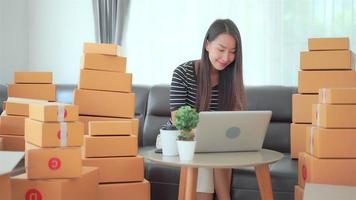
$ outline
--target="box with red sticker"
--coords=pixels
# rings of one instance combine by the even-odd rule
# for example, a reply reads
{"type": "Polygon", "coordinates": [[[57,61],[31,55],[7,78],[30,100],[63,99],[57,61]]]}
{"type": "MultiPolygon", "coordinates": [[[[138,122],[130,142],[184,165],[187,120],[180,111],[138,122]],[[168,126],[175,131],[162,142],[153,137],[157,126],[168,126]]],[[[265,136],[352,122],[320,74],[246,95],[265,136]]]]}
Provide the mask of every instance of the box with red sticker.
{"type": "Polygon", "coordinates": [[[38,179],[61,178],[76,178],[80,176],[82,168],[81,153],[81,147],[72,147],[50,148],[41,148],[31,144],[26,143],[25,152],[25,163],[27,175],[29,179],[38,179]]]}
{"type": "Polygon", "coordinates": [[[79,178],[73,179],[52,179],[34,180],[30,180],[27,174],[22,174],[11,178],[12,192],[12,199],[15,200],[76,200],[94,200],[98,199],[98,169],[94,167],[83,167],[82,173],[80,174],[79,178]]]}
{"type": "Polygon", "coordinates": [[[40,147],[51,147],[82,146],[83,142],[84,126],[82,122],[43,122],[32,120],[27,118],[25,122],[25,141],[34,144],[40,147]]]}

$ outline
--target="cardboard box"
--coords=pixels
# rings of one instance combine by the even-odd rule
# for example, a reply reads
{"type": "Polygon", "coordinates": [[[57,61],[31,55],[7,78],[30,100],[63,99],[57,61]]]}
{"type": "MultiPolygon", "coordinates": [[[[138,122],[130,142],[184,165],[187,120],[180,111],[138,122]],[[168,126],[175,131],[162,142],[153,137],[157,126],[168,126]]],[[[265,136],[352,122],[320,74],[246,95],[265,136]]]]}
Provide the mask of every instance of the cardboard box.
{"type": "Polygon", "coordinates": [[[83,145],[84,126],[82,122],[64,122],[60,123],[52,122],[42,122],[30,119],[26,119],[25,130],[25,138],[26,142],[28,142],[40,147],[66,147],[73,146],[71,147],[77,146],[79,147],[83,145]]]}
{"type": "Polygon", "coordinates": [[[294,200],[303,200],[304,193],[304,189],[298,185],[295,185],[294,198],[294,200]]]}
{"type": "Polygon", "coordinates": [[[80,177],[82,168],[81,155],[81,147],[72,147],[50,148],[41,148],[26,142],[25,163],[27,175],[29,179],[41,179],[64,178],[75,178],[80,177]]]}
{"type": "Polygon", "coordinates": [[[14,116],[6,115],[6,113],[5,111],[1,114],[0,119],[0,133],[4,135],[17,135],[24,136],[24,131],[25,133],[24,126],[26,117],[22,116],[14,116]]]}
{"type": "Polygon", "coordinates": [[[15,83],[29,83],[46,84],[52,84],[52,72],[15,72],[15,74],[14,79],[15,83]]]}
{"type": "Polygon", "coordinates": [[[0,150],[0,164],[1,162],[0,169],[0,199],[3,200],[11,200],[11,189],[10,174],[18,163],[23,157],[24,153],[22,152],[1,152],[0,150]]]}
{"type": "Polygon", "coordinates": [[[103,117],[91,116],[85,116],[81,115],[80,117],[79,115],[79,121],[83,122],[84,124],[84,133],[87,135],[89,132],[88,123],[91,121],[112,121],[127,122],[131,122],[132,128],[131,135],[133,135],[138,136],[139,128],[139,120],[135,118],[131,119],[121,118],[103,117]]]}
{"type": "Polygon", "coordinates": [[[132,74],[128,73],[110,72],[105,71],[87,70],[81,70],[80,77],[80,81],[78,87],[79,89],[100,90],[104,91],[123,92],[131,92],[132,90],[132,74]]]}
{"type": "Polygon", "coordinates": [[[291,123],[290,129],[291,139],[291,158],[294,159],[298,159],[298,156],[300,152],[305,152],[306,150],[306,128],[309,126],[311,126],[311,124],[301,124],[291,123]]]}
{"type": "Polygon", "coordinates": [[[315,50],[348,50],[349,48],[349,38],[345,37],[343,38],[312,38],[308,39],[308,49],[312,51],[315,50]]]}
{"type": "Polygon", "coordinates": [[[0,136],[2,139],[3,146],[3,150],[8,151],[24,151],[25,149],[25,143],[24,136],[10,135],[0,135],[0,136]]]}
{"type": "Polygon", "coordinates": [[[96,43],[84,43],[84,45],[83,52],[86,53],[100,54],[111,55],[120,55],[120,51],[121,47],[118,45],[114,44],[96,43]]]}
{"type": "Polygon", "coordinates": [[[78,120],[78,115],[79,109],[77,105],[59,103],[57,102],[46,102],[44,103],[31,103],[30,105],[29,112],[29,116],[32,120],[33,119],[46,122],[50,122],[65,121],[65,122],[76,121],[78,120]]]}
{"type": "Polygon", "coordinates": [[[73,179],[52,179],[34,180],[30,180],[26,174],[22,174],[11,178],[13,200],[24,200],[22,199],[31,200],[48,200],[46,199],[55,200],[98,200],[98,169],[93,167],[83,167],[82,173],[79,178],[73,179]]]}
{"type": "Polygon", "coordinates": [[[343,88],[356,87],[356,72],[354,71],[299,71],[298,76],[298,93],[309,94],[313,93],[317,94],[318,93],[320,88],[343,88]]]}
{"type": "Polygon", "coordinates": [[[340,199],[346,200],[350,200],[354,199],[355,196],[356,198],[356,187],[346,186],[333,185],[323,184],[316,184],[308,183],[305,185],[304,194],[304,200],[316,200],[320,199],[325,200],[342,200],[340,199]]]}
{"type": "Polygon", "coordinates": [[[338,50],[336,51],[317,51],[301,52],[300,55],[300,65],[302,70],[350,70],[354,69],[354,65],[352,56],[353,56],[351,51],[347,50],[338,50]]]}
{"type": "Polygon", "coordinates": [[[2,151],[4,149],[3,144],[3,139],[4,138],[0,137],[0,151],[2,151]]]}
{"type": "Polygon", "coordinates": [[[102,91],[86,90],[74,90],[74,104],[79,106],[79,114],[86,115],[103,116],[114,117],[133,118],[135,113],[135,93],[123,93],[102,91]]]}
{"type": "Polygon", "coordinates": [[[110,135],[118,135],[116,136],[123,135],[133,135],[133,128],[132,121],[91,121],[88,123],[89,129],[89,135],[94,136],[98,136],[103,135],[101,136],[110,135]]]}
{"type": "Polygon", "coordinates": [[[119,200],[123,199],[138,200],[150,200],[150,183],[146,180],[142,181],[144,182],[125,183],[107,184],[99,184],[98,188],[99,194],[99,198],[97,199],[104,200],[119,200]]]}
{"type": "Polygon", "coordinates": [[[105,71],[109,71],[125,73],[126,72],[126,68],[127,58],[125,57],[108,55],[96,54],[91,54],[87,53],[89,54],[84,54],[82,57],[81,63],[81,67],[84,69],[100,70],[105,71]]]}
{"type": "Polygon", "coordinates": [[[4,102],[4,107],[7,115],[30,116],[29,115],[29,104],[34,103],[44,103],[49,101],[41,100],[36,100],[32,99],[20,98],[8,97],[7,101],[4,102]]]}
{"type": "Polygon", "coordinates": [[[341,185],[356,186],[356,175],[355,171],[356,167],[356,159],[321,159],[314,157],[307,153],[300,153],[298,163],[298,185],[304,188],[305,183],[319,183],[328,184],[341,185]]]}
{"type": "Polygon", "coordinates": [[[9,84],[8,87],[8,95],[9,97],[28,98],[44,100],[52,101],[56,101],[56,86],[52,84],[9,84]]]}
{"type": "Polygon", "coordinates": [[[356,88],[323,88],[319,89],[319,103],[336,104],[356,104],[356,88]]]}
{"type": "Polygon", "coordinates": [[[315,104],[313,105],[312,118],[312,122],[313,126],[317,126],[325,128],[356,128],[356,105],[343,105],[323,104],[315,104]]]}
{"type": "Polygon", "coordinates": [[[137,136],[104,136],[100,137],[84,136],[84,156],[88,158],[93,157],[101,157],[124,156],[136,156],[138,153],[138,141],[137,136]]]}
{"type": "Polygon", "coordinates": [[[328,129],[317,127],[307,127],[306,148],[306,152],[316,157],[321,158],[356,158],[356,147],[355,143],[356,139],[356,129],[328,129]]]}
{"type": "Polygon", "coordinates": [[[134,157],[120,157],[98,158],[83,158],[83,165],[88,166],[99,167],[99,183],[108,183],[127,182],[144,181],[144,162],[143,157],[139,156],[134,157]]]}
{"type": "Polygon", "coordinates": [[[292,121],[295,123],[311,123],[312,121],[312,105],[318,103],[318,95],[307,95],[297,94],[293,94],[292,99],[292,121]]]}

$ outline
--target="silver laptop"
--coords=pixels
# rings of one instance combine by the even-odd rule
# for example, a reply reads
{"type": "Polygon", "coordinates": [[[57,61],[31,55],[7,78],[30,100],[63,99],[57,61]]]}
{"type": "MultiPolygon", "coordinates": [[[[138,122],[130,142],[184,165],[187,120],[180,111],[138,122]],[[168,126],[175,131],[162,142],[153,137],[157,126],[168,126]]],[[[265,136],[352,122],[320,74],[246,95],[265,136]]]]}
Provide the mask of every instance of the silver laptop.
{"type": "Polygon", "coordinates": [[[272,115],[272,111],[216,111],[212,112],[199,112],[199,122],[195,132],[196,147],[195,152],[223,152],[246,151],[257,151],[261,150],[270,120],[272,115]]]}

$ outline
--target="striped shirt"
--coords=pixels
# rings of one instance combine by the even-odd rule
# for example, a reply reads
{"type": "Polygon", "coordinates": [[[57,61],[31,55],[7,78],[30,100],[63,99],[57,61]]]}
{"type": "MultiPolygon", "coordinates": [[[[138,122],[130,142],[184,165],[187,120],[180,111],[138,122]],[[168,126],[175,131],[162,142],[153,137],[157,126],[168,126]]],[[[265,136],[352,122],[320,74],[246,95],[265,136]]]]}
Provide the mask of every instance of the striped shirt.
{"type": "MultiPolygon", "coordinates": [[[[189,61],[182,64],[177,67],[174,71],[171,84],[170,93],[170,111],[174,111],[178,109],[182,106],[187,105],[191,106],[192,108],[196,108],[197,83],[197,78],[193,61],[189,61]]],[[[212,87],[212,93],[210,102],[209,106],[209,110],[218,110],[218,85],[212,87]]]]}

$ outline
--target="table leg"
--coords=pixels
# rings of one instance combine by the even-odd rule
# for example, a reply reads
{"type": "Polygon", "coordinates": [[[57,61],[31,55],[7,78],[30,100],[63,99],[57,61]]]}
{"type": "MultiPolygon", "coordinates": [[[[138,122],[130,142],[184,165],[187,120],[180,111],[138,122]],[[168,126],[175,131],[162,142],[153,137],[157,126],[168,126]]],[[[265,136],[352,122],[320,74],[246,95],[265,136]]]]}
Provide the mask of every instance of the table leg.
{"type": "Polygon", "coordinates": [[[182,167],[180,173],[179,193],[179,195],[178,199],[181,200],[194,200],[196,199],[196,195],[197,177],[197,168],[187,167],[182,167]]]}
{"type": "Polygon", "coordinates": [[[264,165],[259,165],[255,166],[255,169],[259,187],[261,198],[263,200],[273,200],[273,194],[271,180],[269,168],[268,164],[262,164],[264,165]]]}

